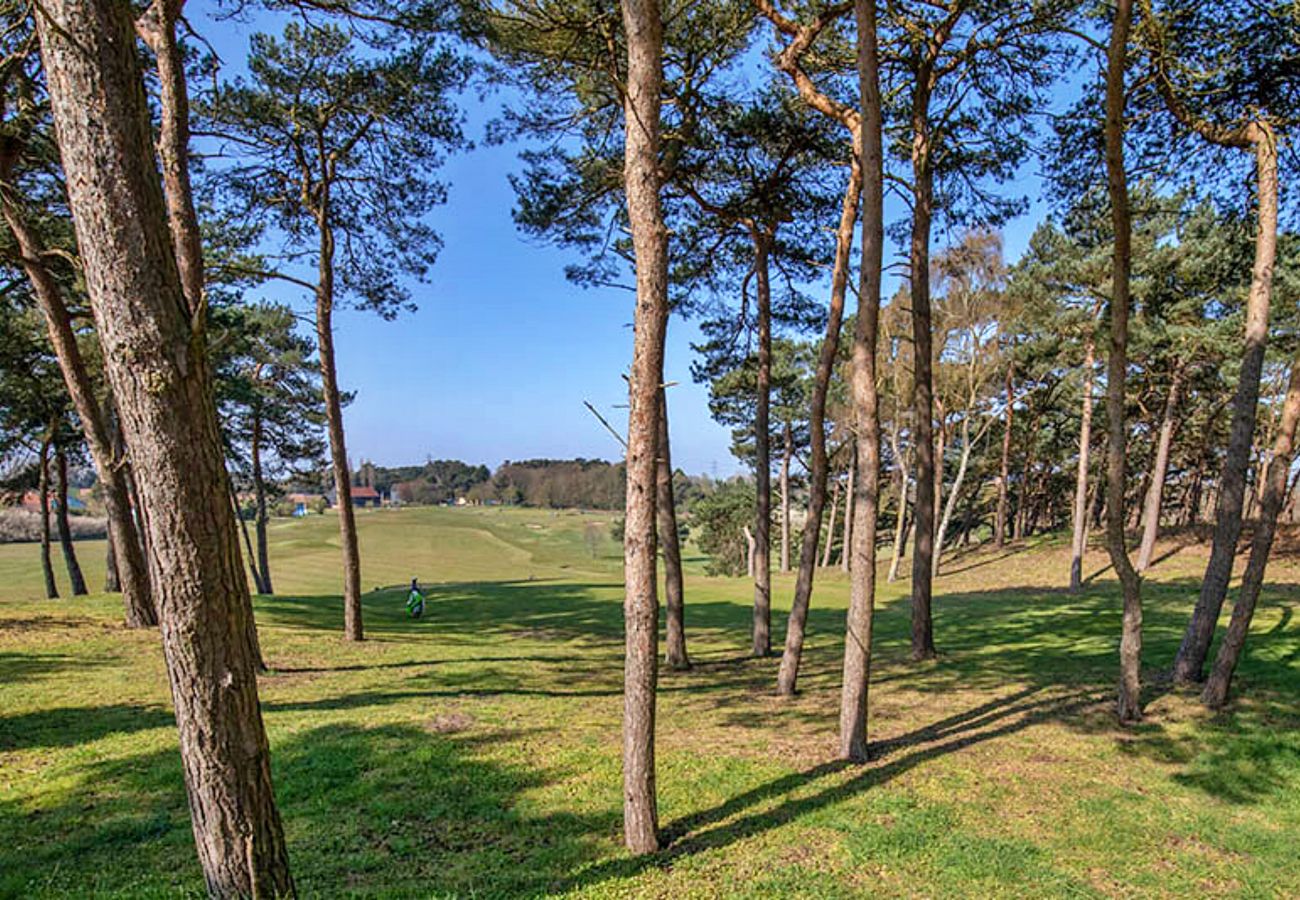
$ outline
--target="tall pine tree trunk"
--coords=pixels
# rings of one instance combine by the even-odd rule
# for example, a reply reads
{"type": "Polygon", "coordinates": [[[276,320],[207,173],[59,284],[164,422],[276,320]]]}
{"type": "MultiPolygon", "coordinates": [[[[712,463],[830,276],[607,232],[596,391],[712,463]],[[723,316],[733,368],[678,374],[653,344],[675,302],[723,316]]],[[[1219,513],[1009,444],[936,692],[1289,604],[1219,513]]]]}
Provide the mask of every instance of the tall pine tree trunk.
{"type": "Polygon", "coordinates": [[[76,596],[83,596],[89,593],[76,553],[69,520],[68,501],[69,497],[68,468],[66,454],[62,447],[56,447],[55,456],[57,479],[57,497],[56,520],[62,553],[69,578],[72,594],[76,596]]]}
{"type": "Polygon", "coordinates": [[[658,433],[658,453],[656,491],[656,510],[658,538],[664,563],[665,581],[666,635],[665,663],[670,669],[685,670],[690,668],[685,635],[684,612],[684,582],[674,494],[666,392],[661,390],[658,433]]]}
{"type": "Polygon", "coordinates": [[[1122,584],[1123,606],[1117,715],[1122,724],[1140,721],[1142,714],[1140,697],[1142,629],[1141,580],[1132,566],[1125,543],[1124,514],[1127,433],[1125,416],[1128,322],[1130,297],[1131,223],[1124,151],[1125,72],[1131,17],[1131,0],[1118,0],[1108,51],[1105,111],[1105,152],[1114,239],[1110,341],[1107,378],[1107,407],[1108,427],[1106,532],[1109,555],[1122,584]]]}
{"type": "Polygon", "coordinates": [[[247,587],[241,568],[201,317],[194,317],[185,300],[167,231],[162,193],[154,163],[149,117],[128,6],[112,0],[46,0],[36,21],[80,255],[107,371],[137,471],[145,473],[138,485],[149,535],[151,575],[160,614],[163,649],[172,691],[196,847],[211,897],[293,895],[283,834],[272,791],[268,745],[258,702],[247,587]]]}
{"type": "Polygon", "coordinates": [[[1078,593],[1082,588],[1082,567],[1087,545],[1087,504],[1089,464],[1091,448],[1091,432],[1093,409],[1093,386],[1095,362],[1095,343],[1091,335],[1086,338],[1083,366],[1083,381],[1081,393],[1081,421],[1079,441],[1079,458],[1077,463],[1072,525],[1072,548],[1069,587],[1070,593],[1078,593]]]}
{"type": "Polygon", "coordinates": [[[49,431],[42,441],[38,458],[38,479],[40,530],[40,547],[41,561],[47,599],[57,599],[59,595],[52,563],[51,540],[50,505],[49,453],[55,426],[51,425],[49,431]]]}
{"type": "Polygon", "coordinates": [[[856,430],[857,480],[845,504],[854,508],[853,522],[850,604],[847,612],[840,713],[839,750],[841,758],[862,763],[868,757],[868,704],[876,579],[876,546],[879,494],[880,442],[879,401],[876,380],[878,328],[883,250],[883,173],[882,108],[876,28],[876,0],[855,0],[858,37],[857,60],[862,109],[860,145],[860,165],[863,180],[862,253],[853,349],[852,392],[856,430]]]}
{"type": "Polygon", "coordinates": [[[826,493],[827,463],[825,424],[826,401],[838,348],[861,185],[861,173],[856,157],[853,162],[836,233],[836,248],[827,325],[814,378],[810,412],[811,469],[809,475],[809,507],[804,529],[794,595],[787,625],[785,646],[778,675],[778,692],[786,697],[795,694],[816,565],[816,554],[826,493]]]}
{"type": "Polygon", "coordinates": [[[930,241],[933,210],[933,178],[928,117],[929,94],[924,79],[918,81],[913,109],[913,222],[909,257],[914,355],[913,407],[916,455],[916,489],[911,596],[911,655],[914,660],[932,659],[935,654],[931,608],[936,502],[936,477],[942,460],[936,461],[934,445],[933,357],[930,288],[930,241]]]}
{"type": "Polygon", "coordinates": [[[656,467],[665,335],[669,310],[667,292],[667,231],[661,206],[659,165],[663,30],[659,0],[621,0],[628,51],[626,79],[624,183],[636,265],[637,298],[634,322],[633,360],[630,373],[625,526],[625,640],[623,754],[624,842],[633,853],[650,853],[659,849],[655,772],[655,714],[657,678],[658,601],[656,587],[656,467]]]}
{"type": "Polygon", "coordinates": [[[1201,590],[1174,663],[1174,682],[1184,685],[1199,682],[1232,573],[1241,524],[1248,465],[1253,436],[1266,343],[1272,283],[1276,253],[1278,217],[1278,162],[1275,136],[1265,124],[1256,124],[1252,132],[1256,158],[1259,225],[1255,243],[1255,257],[1246,313],[1245,344],[1226,458],[1219,485],[1213,542],[1201,590]]]}
{"type": "MultiPolygon", "coordinates": [[[[752,656],[767,657],[771,652],[771,454],[770,416],[772,339],[768,236],[755,229],[753,233],[758,311],[758,359],[756,409],[754,429],[755,439],[756,508],[751,576],[754,580],[752,639],[752,656]]],[[[788,556],[788,536],[783,527],[783,572],[788,556]]],[[[783,466],[782,497],[786,497],[786,486],[787,465],[783,466]]]]}
{"type": "Polygon", "coordinates": [[[1219,708],[1226,702],[1232,679],[1244,646],[1262,586],[1266,567],[1275,535],[1278,516],[1288,493],[1288,474],[1293,460],[1297,423],[1300,418],[1300,360],[1293,364],[1280,424],[1274,442],[1271,460],[1266,475],[1260,522],[1253,536],[1250,555],[1230,621],[1211,672],[1202,693],[1202,701],[1211,708],[1219,708]]]}
{"type": "Polygon", "coordinates": [[[66,388],[80,421],[101,485],[109,531],[111,552],[106,570],[106,591],[122,590],[125,624],[129,627],[150,627],[158,625],[141,536],[132,512],[125,451],[115,436],[105,410],[97,398],[95,387],[73,331],[71,317],[61,289],[42,260],[45,249],[13,193],[0,191],[0,208],[21,254],[21,263],[42,312],[51,346],[54,350],[66,388]]]}
{"type": "Polygon", "coordinates": [[[1171,444],[1176,422],[1176,415],[1184,369],[1182,365],[1176,365],[1164,406],[1155,455],[1149,477],[1143,513],[1143,530],[1136,568],[1139,573],[1143,573],[1149,568],[1159,530],[1161,509],[1163,504],[1163,490],[1168,470],[1171,444]]]}
{"type": "Polygon", "coordinates": [[[345,640],[361,641],[363,637],[360,560],[346,444],[341,395],[338,384],[333,335],[334,281],[334,261],[335,245],[327,198],[322,201],[317,222],[319,233],[319,268],[316,298],[316,328],[333,478],[336,492],[344,581],[343,592],[345,640]]]}

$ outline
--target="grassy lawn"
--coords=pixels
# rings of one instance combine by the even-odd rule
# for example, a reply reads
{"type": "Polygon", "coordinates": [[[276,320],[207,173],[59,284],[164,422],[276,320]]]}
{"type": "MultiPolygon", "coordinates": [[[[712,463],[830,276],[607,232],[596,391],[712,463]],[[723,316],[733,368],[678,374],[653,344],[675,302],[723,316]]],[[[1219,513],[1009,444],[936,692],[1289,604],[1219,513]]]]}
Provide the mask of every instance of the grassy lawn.
{"type": "MultiPolygon", "coordinates": [[[[686,594],[692,672],[662,672],[658,732],[659,815],[671,844],[656,858],[630,858],[620,849],[621,559],[609,540],[591,557],[583,525],[609,515],[497,509],[420,509],[360,514],[364,587],[367,642],[344,644],[334,518],[319,517],[273,524],[275,596],[255,600],[262,645],[272,669],[260,686],[294,873],[304,896],[739,896],[1300,896],[1300,604],[1300,565],[1275,561],[1237,683],[1239,699],[1219,717],[1159,688],[1196,593],[1201,550],[1171,547],[1145,587],[1148,721],[1136,730],[1117,730],[1110,715],[1119,628],[1118,589],[1095,551],[1084,570],[1094,576],[1080,597],[1057,589],[1069,569],[1064,549],[1050,542],[955,558],[936,584],[935,631],[941,659],[918,667],[908,662],[906,583],[883,586],[872,694],[873,763],[859,768],[833,764],[846,579],[838,570],[819,574],[799,699],[781,702],[773,694],[776,660],[747,660],[750,589],[744,580],[708,578],[693,559],[686,594]],[[405,619],[401,585],[414,576],[435,586],[424,619],[405,619]]],[[[36,546],[0,546],[0,897],[200,895],[203,887],[194,854],[168,691],[156,635],[122,629],[116,597],[41,600],[36,546]]],[[[100,583],[102,544],[79,544],[91,584],[100,583]]],[[[793,580],[780,575],[774,595],[788,603],[793,580]]]]}

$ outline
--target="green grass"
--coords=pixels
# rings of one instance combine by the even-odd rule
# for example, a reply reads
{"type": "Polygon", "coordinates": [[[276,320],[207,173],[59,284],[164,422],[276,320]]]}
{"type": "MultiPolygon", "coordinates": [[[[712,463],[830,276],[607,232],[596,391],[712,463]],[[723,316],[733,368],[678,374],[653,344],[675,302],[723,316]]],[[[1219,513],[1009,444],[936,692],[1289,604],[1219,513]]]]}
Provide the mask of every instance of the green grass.
{"type": "MultiPolygon", "coordinates": [[[[1119,623],[1117,588],[1093,552],[1087,591],[1075,598],[1056,588],[1069,568],[1058,540],[959,557],[936,584],[935,625],[941,659],[919,666],[908,663],[906,583],[882,586],[872,697],[873,763],[852,768],[833,763],[846,578],[838,571],[819,573],[799,698],[783,702],[773,695],[776,661],[747,659],[750,590],[745,581],[705,577],[699,558],[688,561],[687,609],[692,672],[662,672],[658,727],[660,817],[669,845],[655,857],[631,858],[620,849],[621,559],[609,540],[591,557],[583,527],[610,515],[498,509],[414,509],[360,514],[365,588],[366,643],[343,643],[335,524],[329,516],[273,524],[274,596],[255,600],[262,643],[273,671],[259,682],[293,868],[304,896],[844,897],[849,896],[1298,896],[1296,851],[1300,838],[1300,567],[1286,559],[1273,565],[1230,710],[1217,716],[1159,687],[1195,595],[1201,550],[1172,547],[1145,588],[1148,720],[1137,729],[1117,729],[1110,714],[1119,623]],[[425,619],[406,619],[401,586],[414,575],[434,586],[425,619]]],[[[122,629],[116,597],[42,600],[35,545],[0,547],[0,897],[201,895],[157,634],[122,629]]],[[[99,583],[102,545],[79,544],[89,579],[99,583]]],[[[788,603],[792,582],[782,575],[774,595],[788,603]]]]}

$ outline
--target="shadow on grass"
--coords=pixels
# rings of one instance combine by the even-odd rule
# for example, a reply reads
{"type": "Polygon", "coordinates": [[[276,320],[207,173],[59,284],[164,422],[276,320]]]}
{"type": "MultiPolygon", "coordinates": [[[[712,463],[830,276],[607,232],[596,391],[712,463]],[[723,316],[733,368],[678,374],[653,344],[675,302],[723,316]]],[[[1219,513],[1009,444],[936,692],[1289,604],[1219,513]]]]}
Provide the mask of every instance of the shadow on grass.
{"type": "Polygon", "coordinates": [[[34,652],[0,652],[0,683],[11,684],[37,680],[71,670],[86,670],[109,665],[114,660],[93,658],[62,653],[34,652]]]}
{"type": "Polygon", "coordinates": [[[118,704],[93,707],[59,707],[10,716],[0,716],[0,751],[23,750],[44,747],[73,747],[117,734],[126,734],[175,725],[172,712],[157,706],[129,704],[118,704]]]}
{"type": "MultiPolygon", "coordinates": [[[[563,776],[565,772],[502,763],[492,757],[493,746],[532,735],[476,729],[449,735],[412,726],[329,725],[302,732],[272,747],[277,795],[299,891],[306,897],[381,891],[405,896],[536,895],[552,889],[563,876],[595,858],[601,849],[590,837],[608,833],[618,822],[613,812],[531,814],[519,807],[519,794],[563,776]]],[[[65,895],[94,891],[126,895],[194,893],[201,889],[177,750],[170,748],[77,768],[77,784],[61,802],[31,811],[12,799],[0,801],[0,896],[65,895]]]]}
{"type": "Polygon", "coordinates": [[[632,877],[651,868],[668,867],[678,858],[731,846],[883,785],[929,761],[988,740],[1003,737],[1044,722],[1068,718],[1104,699],[1096,691],[1079,691],[1038,698],[1039,689],[1031,688],[975,707],[901,737],[871,744],[872,762],[862,767],[836,761],[822,764],[778,778],[729,799],[715,807],[668,823],[662,834],[666,847],[656,855],[611,859],[578,872],[565,886],[568,890],[593,886],[610,879],[632,877]]]}
{"type": "MultiPolygon", "coordinates": [[[[367,596],[367,628],[379,640],[428,640],[430,660],[375,664],[411,670],[400,690],[312,700],[313,708],[348,708],[420,696],[494,696],[606,697],[621,691],[622,617],[615,584],[519,580],[434,585],[424,619],[406,619],[399,596],[367,596]],[[454,642],[458,648],[519,640],[521,653],[461,659],[439,659],[441,642],[454,642]],[[475,664],[463,672],[442,663],[475,664]],[[554,655],[532,651],[554,644],[554,655]]],[[[934,616],[940,659],[918,664],[908,658],[909,613],[905,597],[881,604],[877,615],[873,685],[894,685],[925,694],[1001,690],[1007,685],[1078,690],[1113,690],[1122,609],[1112,584],[1100,584],[1074,596],[1052,588],[1013,588],[984,591],[949,591],[935,596],[934,616]]],[[[693,672],[661,672],[661,692],[691,698],[721,713],[725,725],[760,729],[795,718],[826,725],[825,710],[809,704],[755,708],[749,698],[773,693],[777,660],[746,657],[750,613],[743,601],[714,600],[692,603],[687,599],[687,633],[708,636],[710,651],[696,654],[693,672]]],[[[1262,609],[1282,610],[1283,624],[1253,633],[1236,680],[1243,692],[1284,712],[1285,698],[1300,695],[1300,671],[1279,662],[1300,655],[1300,634],[1284,626],[1300,593],[1300,585],[1270,584],[1262,598],[1262,609]]],[[[1199,585],[1194,578],[1145,584],[1144,661],[1153,676],[1170,664],[1199,585]]],[[[844,611],[813,606],[799,685],[806,696],[839,690],[844,611]]],[[[259,600],[259,612],[272,624],[311,629],[342,628],[338,601],[328,597],[276,597],[259,600]]]]}

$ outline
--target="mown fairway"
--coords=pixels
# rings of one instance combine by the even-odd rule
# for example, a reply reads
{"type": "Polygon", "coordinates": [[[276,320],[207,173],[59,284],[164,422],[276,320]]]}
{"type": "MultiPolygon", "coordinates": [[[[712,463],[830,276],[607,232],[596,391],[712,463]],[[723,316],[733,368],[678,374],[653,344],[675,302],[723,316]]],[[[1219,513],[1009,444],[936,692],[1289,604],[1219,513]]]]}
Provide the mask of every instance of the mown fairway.
{"type": "MultiPolygon", "coordinates": [[[[1058,590],[1068,561],[1054,545],[954,558],[936,585],[937,663],[907,663],[905,582],[884,587],[871,701],[877,760],[861,769],[832,764],[846,580],[838,570],[820,573],[800,699],[781,703],[773,695],[776,661],[747,659],[750,588],[746,581],[708,578],[694,559],[686,588],[693,672],[662,672],[658,732],[660,812],[671,846],[655,859],[631,859],[620,847],[621,588],[618,549],[606,538],[592,559],[583,526],[610,516],[523,510],[420,509],[360,515],[364,587],[396,586],[414,577],[436,585],[424,620],[405,619],[400,587],[366,595],[367,642],[351,647],[342,642],[335,519],[275,522],[273,568],[278,596],[256,600],[262,644],[272,670],[260,687],[295,877],[305,896],[1041,896],[1300,896],[1296,854],[1300,836],[1300,567],[1276,558],[1229,712],[1214,718],[1188,698],[1162,694],[1156,679],[1173,654],[1194,595],[1201,554],[1186,547],[1160,563],[1146,589],[1148,722],[1121,732],[1111,718],[1119,603],[1117,586],[1102,572],[1078,598],[1058,590]]],[[[156,635],[123,630],[116,597],[41,601],[36,546],[0,546],[0,896],[201,896],[165,675],[156,635]]],[[[80,544],[89,580],[100,584],[101,545],[80,544]]],[[[790,580],[781,576],[774,595],[788,604],[790,580]]],[[[1084,573],[1098,573],[1105,554],[1093,552],[1084,573]]]]}

